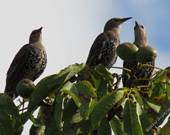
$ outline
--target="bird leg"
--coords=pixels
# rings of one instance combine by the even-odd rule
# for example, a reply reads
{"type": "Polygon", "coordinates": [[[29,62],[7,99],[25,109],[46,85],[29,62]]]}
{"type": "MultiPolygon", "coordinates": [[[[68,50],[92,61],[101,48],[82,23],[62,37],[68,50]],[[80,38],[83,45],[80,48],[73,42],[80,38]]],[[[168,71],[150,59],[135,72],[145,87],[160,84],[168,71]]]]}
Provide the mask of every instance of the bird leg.
{"type": "Polygon", "coordinates": [[[21,102],[21,99],[20,98],[18,99],[19,105],[16,107],[19,108],[22,106],[24,106],[24,105],[26,101],[26,100],[23,99],[21,102]]]}

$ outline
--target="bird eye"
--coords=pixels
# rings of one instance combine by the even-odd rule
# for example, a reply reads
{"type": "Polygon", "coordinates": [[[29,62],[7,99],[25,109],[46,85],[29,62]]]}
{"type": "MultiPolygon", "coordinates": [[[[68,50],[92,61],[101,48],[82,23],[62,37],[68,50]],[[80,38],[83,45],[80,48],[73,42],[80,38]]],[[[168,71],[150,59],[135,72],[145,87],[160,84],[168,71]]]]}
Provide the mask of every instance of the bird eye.
{"type": "Polygon", "coordinates": [[[142,28],[144,29],[144,26],[142,24],[141,27],[142,28]]]}

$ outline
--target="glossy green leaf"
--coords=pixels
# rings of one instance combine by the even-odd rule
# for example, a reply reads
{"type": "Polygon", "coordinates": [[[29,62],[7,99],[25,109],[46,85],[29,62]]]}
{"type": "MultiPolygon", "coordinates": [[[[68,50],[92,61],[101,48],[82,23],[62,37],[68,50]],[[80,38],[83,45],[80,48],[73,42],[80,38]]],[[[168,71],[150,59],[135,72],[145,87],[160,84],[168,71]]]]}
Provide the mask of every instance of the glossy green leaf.
{"type": "Polygon", "coordinates": [[[148,112],[147,114],[145,110],[140,116],[141,125],[144,133],[144,135],[152,135],[150,131],[150,126],[152,126],[153,122],[151,122],[151,118],[149,114],[148,116],[148,112]]]}
{"type": "Polygon", "coordinates": [[[74,64],[70,66],[62,70],[57,74],[51,75],[47,77],[46,77],[39,82],[36,86],[36,90],[34,90],[31,96],[30,101],[28,107],[28,111],[33,112],[42,101],[45,98],[53,92],[55,91],[59,91],[62,86],[70,79],[84,69],[84,64],[74,64]]]}
{"type": "Polygon", "coordinates": [[[129,99],[128,99],[125,104],[124,111],[124,130],[127,135],[143,135],[143,133],[142,128],[140,123],[138,114],[137,113],[136,104],[131,101],[133,100],[129,99]]]}
{"type": "Polygon", "coordinates": [[[65,100],[64,104],[63,117],[64,125],[71,122],[73,116],[77,111],[77,106],[76,105],[72,99],[68,100],[69,101],[65,100]]]}
{"type": "Polygon", "coordinates": [[[45,135],[62,135],[64,134],[60,131],[58,129],[55,122],[57,122],[53,119],[50,119],[47,125],[46,126],[45,131],[45,135]]]}
{"type": "Polygon", "coordinates": [[[73,124],[77,123],[76,124],[82,121],[83,119],[81,115],[80,116],[80,112],[77,112],[73,115],[71,123],[75,123],[73,124]]]}
{"type": "Polygon", "coordinates": [[[78,93],[76,89],[74,84],[69,82],[65,84],[61,90],[64,94],[68,94],[73,100],[77,106],[78,107],[80,107],[81,103],[81,102],[77,94],[78,93]]]}
{"type": "Polygon", "coordinates": [[[56,97],[54,107],[54,111],[53,116],[55,120],[56,125],[59,131],[63,130],[63,119],[62,121],[63,117],[63,105],[64,97],[59,95],[59,96],[56,97]]]}
{"type": "Polygon", "coordinates": [[[19,114],[19,111],[13,102],[11,98],[4,94],[0,94],[0,134],[3,135],[11,135],[15,134],[16,135],[20,135],[22,131],[22,125],[21,118],[19,114]]]}
{"type": "Polygon", "coordinates": [[[99,98],[100,98],[105,95],[107,94],[108,90],[108,88],[111,88],[113,84],[113,77],[111,73],[103,66],[101,65],[99,65],[95,67],[93,71],[92,69],[91,75],[92,81],[94,85],[97,90],[98,99],[99,98]]]}
{"type": "Polygon", "coordinates": [[[35,127],[37,126],[32,125],[30,129],[29,135],[43,135],[44,134],[45,126],[35,127]]]}
{"type": "Polygon", "coordinates": [[[97,94],[99,98],[100,98],[107,94],[108,92],[108,86],[107,82],[104,81],[103,78],[99,78],[101,79],[96,80],[98,79],[94,79],[96,83],[94,84],[96,84],[97,94]]]}
{"type": "Polygon", "coordinates": [[[64,87],[62,90],[62,92],[71,96],[77,106],[78,107],[79,107],[83,104],[90,102],[91,97],[92,98],[96,98],[97,96],[95,91],[96,91],[94,87],[87,81],[83,81],[79,82],[75,84],[74,83],[71,87],[71,84],[67,84],[69,85],[68,87],[64,87]]]}
{"type": "Polygon", "coordinates": [[[124,134],[123,129],[123,128],[122,124],[118,118],[114,117],[113,117],[110,122],[110,124],[115,135],[123,135],[124,134]]]}
{"type": "Polygon", "coordinates": [[[170,67],[166,67],[165,69],[157,71],[155,76],[153,77],[152,81],[155,83],[167,82],[170,81],[170,75],[169,77],[170,73],[170,67]]]}
{"type": "Polygon", "coordinates": [[[79,96],[86,96],[83,98],[96,98],[97,97],[96,93],[96,89],[94,88],[90,82],[86,81],[81,81],[83,82],[79,82],[76,84],[75,85],[76,88],[79,93],[78,92],[79,96]]]}
{"type": "Polygon", "coordinates": [[[80,106],[80,114],[83,118],[83,119],[87,120],[89,116],[89,103],[87,103],[80,106]]]}
{"type": "Polygon", "coordinates": [[[96,105],[96,102],[98,102],[94,99],[90,99],[92,100],[88,103],[82,104],[80,107],[80,114],[83,118],[84,120],[88,120],[90,115],[92,111],[96,105]]]}
{"type": "Polygon", "coordinates": [[[111,135],[111,128],[108,120],[106,118],[102,120],[99,128],[98,129],[98,135],[111,135]]]}
{"type": "Polygon", "coordinates": [[[81,131],[83,135],[92,135],[90,134],[91,132],[91,125],[89,120],[83,120],[79,123],[80,131],[81,131]]]}
{"type": "Polygon", "coordinates": [[[42,112],[43,114],[41,115],[45,115],[44,116],[43,120],[44,118],[45,128],[45,135],[50,135],[54,134],[54,133],[58,135],[62,135],[62,109],[61,105],[62,103],[62,99],[63,99],[61,95],[61,98],[57,98],[60,96],[56,96],[55,102],[54,102],[53,106],[50,107],[48,112],[48,110],[47,110],[48,108],[43,108],[46,110],[41,110],[44,112],[42,112]],[[56,108],[57,106],[58,104],[58,108],[56,108]]]}
{"type": "Polygon", "coordinates": [[[143,102],[142,96],[140,94],[138,89],[132,89],[133,96],[134,96],[136,100],[139,104],[141,106],[143,106],[144,103],[143,102]]]}
{"type": "Polygon", "coordinates": [[[115,93],[103,96],[99,102],[97,103],[92,112],[91,117],[91,123],[93,128],[95,128],[99,126],[101,121],[106,115],[109,110],[118,102],[122,99],[123,99],[124,93],[124,91],[119,90],[121,91],[116,91],[115,93]]]}
{"type": "Polygon", "coordinates": [[[160,106],[156,104],[149,101],[147,101],[148,106],[156,112],[159,113],[159,112],[161,108],[160,106]]]}
{"type": "Polygon", "coordinates": [[[105,78],[103,79],[107,81],[105,82],[111,82],[112,84],[113,80],[113,76],[112,75],[107,68],[106,68],[102,65],[97,65],[95,68],[95,70],[97,77],[101,78],[100,77],[105,78]]]}

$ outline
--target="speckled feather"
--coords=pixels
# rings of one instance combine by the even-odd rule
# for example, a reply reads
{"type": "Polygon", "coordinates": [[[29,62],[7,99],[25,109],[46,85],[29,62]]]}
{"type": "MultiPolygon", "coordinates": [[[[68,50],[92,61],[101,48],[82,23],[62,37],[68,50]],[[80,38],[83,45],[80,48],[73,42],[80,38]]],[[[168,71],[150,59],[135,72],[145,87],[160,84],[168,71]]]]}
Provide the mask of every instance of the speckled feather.
{"type": "Polygon", "coordinates": [[[106,31],[108,32],[104,32],[99,35],[95,40],[90,50],[89,55],[87,59],[87,60],[86,64],[90,66],[95,66],[99,64],[101,64],[108,68],[111,68],[114,63],[116,62],[117,56],[116,52],[116,48],[119,44],[120,43],[119,38],[120,37],[115,38],[111,31],[106,31]]]}
{"type": "Polygon", "coordinates": [[[13,60],[7,73],[6,86],[5,91],[7,94],[8,92],[10,96],[15,98],[17,95],[16,90],[16,86],[21,79],[26,78],[27,78],[33,81],[39,77],[44,70],[46,66],[47,60],[46,53],[44,49],[36,48],[38,47],[31,45],[33,44],[26,44],[21,48],[13,60]]]}

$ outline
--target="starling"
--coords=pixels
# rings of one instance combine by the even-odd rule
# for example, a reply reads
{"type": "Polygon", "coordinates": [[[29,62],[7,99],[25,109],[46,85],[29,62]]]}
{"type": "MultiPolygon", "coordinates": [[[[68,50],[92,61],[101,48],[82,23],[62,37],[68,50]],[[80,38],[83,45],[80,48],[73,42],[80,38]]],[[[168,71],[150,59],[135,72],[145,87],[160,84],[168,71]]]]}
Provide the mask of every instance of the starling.
{"type": "Polygon", "coordinates": [[[42,31],[41,33],[42,28],[42,27],[38,29],[32,31],[29,38],[29,43],[23,46],[16,55],[13,60],[8,70],[7,75],[6,82],[5,93],[11,97],[13,99],[15,99],[18,95],[16,91],[16,87],[19,82],[20,81],[25,78],[29,79],[33,81],[39,77],[41,75],[45,68],[47,63],[47,58],[45,49],[42,43],[42,31]]]}
{"type": "Polygon", "coordinates": [[[110,69],[115,62],[116,62],[117,56],[116,52],[116,48],[120,43],[119,33],[120,33],[119,29],[119,25],[128,20],[132,18],[133,17],[129,17],[127,18],[113,18],[111,19],[106,23],[104,28],[104,32],[98,35],[93,44],[91,48],[87,59],[86,64],[91,67],[96,65],[101,64],[107,68],[110,69]]]}
{"type": "MultiPolygon", "coordinates": [[[[145,62],[140,63],[143,64],[149,65],[152,67],[143,67],[138,65],[134,75],[135,75],[135,79],[136,78],[140,81],[136,81],[136,85],[143,86],[141,85],[147,86],[149,84],[150,78],[153,72],[154,68],[153,68],[155,65],[155,59],[153,59],[153,60],[145,62]]],[[[145,30],[143,25],[139,25],[136,21],[135,24],[135,28],[134,26],[135,35],[135,39],[134,44],[135,44],[139,47],[137,48],[146,47],[144,48],[148,47],[147,34],[145,30]]]]}
{"type": "MultiPolygon", "coordinates": [[[[151,67],[146,67],[140,66],[139,63],[135,57],[133,57],[135,58],[129,61],[124,61],[123,66],[123,67],[131,70],[131,73],[126,72],[128,71],[123,70],[123,81],[122,79],[123,85],[124,87],[128,87],[141,86],[147,86],[149,84],[149,80],[151,76],[154,69],[155,68],[153,68],[155,64],[155,60],[144,62],[140,63],[140,64],[144,64],[151,65],[151,67]]],[[[135,23],[134,32],[135,39],[134,44],[139,48],[143,48],[148,47],[147,34],[145,30],[143,25],[139,25],[136,21],[135,23]]]]}

